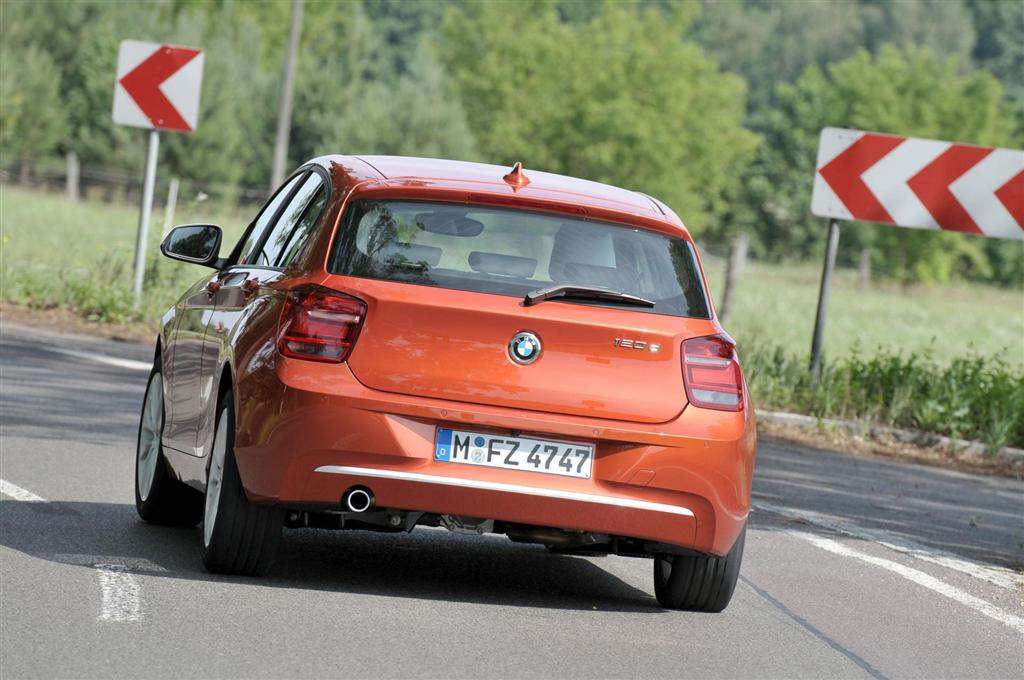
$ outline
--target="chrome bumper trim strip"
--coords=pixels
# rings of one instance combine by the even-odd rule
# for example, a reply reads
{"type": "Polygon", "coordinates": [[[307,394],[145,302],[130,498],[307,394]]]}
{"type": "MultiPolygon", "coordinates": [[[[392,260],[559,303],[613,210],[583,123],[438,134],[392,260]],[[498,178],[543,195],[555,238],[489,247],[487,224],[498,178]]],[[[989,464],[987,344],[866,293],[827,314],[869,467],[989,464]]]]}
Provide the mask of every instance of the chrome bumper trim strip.
{"type": "Polygon", "coordinates": [[[324,465],[315,469],[316,472],[388,479],[512,493],[614,506],[693,517],[693,512],[688,508],[634,499],[610,497],[577,492],[542,488],[522,485],[425,474],[409,472],[345,466],[324,465]]]}

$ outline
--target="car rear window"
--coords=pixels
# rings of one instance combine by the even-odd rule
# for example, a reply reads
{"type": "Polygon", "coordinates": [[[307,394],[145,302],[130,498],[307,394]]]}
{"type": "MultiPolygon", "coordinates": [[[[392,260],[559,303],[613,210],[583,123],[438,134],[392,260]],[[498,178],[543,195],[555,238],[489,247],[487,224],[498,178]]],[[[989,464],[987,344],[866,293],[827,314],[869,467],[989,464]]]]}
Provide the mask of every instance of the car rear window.
{"type": "Polygon", "coordinates": [[[330,269],[333,273],[453,289],[521,297],[540,288],[561,284],[596,286],[653,300],[656,306],[650,308],[621,305],[611,300],[564,300],[575,303],[694,318],[709,318],[709,309],[692,246],[688,241],[628,226],[508,208],[415,201],[362,201],[354,202],[347,211],[341,238],[337,239],[330,269]]]}

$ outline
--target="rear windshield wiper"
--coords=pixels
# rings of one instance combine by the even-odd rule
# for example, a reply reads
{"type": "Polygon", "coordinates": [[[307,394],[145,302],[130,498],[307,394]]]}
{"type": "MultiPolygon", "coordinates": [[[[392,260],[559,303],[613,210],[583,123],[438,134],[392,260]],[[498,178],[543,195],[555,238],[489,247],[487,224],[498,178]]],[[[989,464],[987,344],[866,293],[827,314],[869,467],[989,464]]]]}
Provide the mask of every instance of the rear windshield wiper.
{"type": "Polygon", "coordinates": [[[598,287],[572,284],[560,284],[536,290],[527,294],[524,299],[524,306],[532,306],[551,299],[559,299],[604,300],[621,304],[645,307],[654,307],[656,302],[648,299],[618,291],[598,287]]]}

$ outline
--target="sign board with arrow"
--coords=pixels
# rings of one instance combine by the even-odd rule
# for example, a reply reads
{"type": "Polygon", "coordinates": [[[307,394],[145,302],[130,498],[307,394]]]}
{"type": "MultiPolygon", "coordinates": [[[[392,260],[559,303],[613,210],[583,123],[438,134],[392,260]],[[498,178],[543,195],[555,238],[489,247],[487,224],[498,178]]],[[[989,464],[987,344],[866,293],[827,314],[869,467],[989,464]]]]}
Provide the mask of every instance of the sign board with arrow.
{"type": "Polygon", "coordinates": [[[812,214],[842,220],[862,220],[912,228],[953,231],[991,237],[1024,240],[1024,151],[959,144],[943,141],[905,137],[846,129],[826,128],[821,133],[811,207],[812,214]]]}
{"type": "Polygon", "coordinates": [[[1000,148],[993,148],[839,128],[825,128],[821,131],[810,211],[815,215],[830,218],[827,244],[811,351],[811,379],[816,381],[820,373],[824,328],[829,286],[837,252],[840,220],[861,220],[917,229],[958,232],[996,238],[1024,240],[1024,151],[1000,148]]]}
{"type": "Polygon", "coordinates": [[[124,39],[119,47],[112,115],[113,121],[118,124],[150,130],[135,258],[133,296],[136,309],[140,304],[144,277],[146,248],[159,148],[159,131],[191,132],[197,127],[203,70],[203,53],[199,49],[124,39]]]}
{"type": "Polygon", "coordinates": [[[112,116],[115,123],[141,128],[185,132],[192,132],[197,126],[203,69],[203,53],[197,49],[130,40],[124,40],[120,45],[112,116]]]}

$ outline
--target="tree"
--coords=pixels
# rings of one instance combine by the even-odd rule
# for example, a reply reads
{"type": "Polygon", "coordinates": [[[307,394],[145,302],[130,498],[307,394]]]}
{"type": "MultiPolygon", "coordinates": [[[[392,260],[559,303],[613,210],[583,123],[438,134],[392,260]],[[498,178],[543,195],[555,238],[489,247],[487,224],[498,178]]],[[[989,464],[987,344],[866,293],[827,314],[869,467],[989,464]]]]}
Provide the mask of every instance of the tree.
{"type": "MultiPolygon", "coordinates": [[[[1003,84],[1008,94],[1019,103],[1024,104],[1024,3],[1011,0],[967,0],[978,36],[973,53],[975,62],[991,71],[1003,84]]],[[[1024,112],[1019,109],[1023,119],[1024,112]]]]}
{"type": "Polygon", "coordinates": [[[0,51],[0,158],[0,164],[20,163],[22,173],[27,174],[37,158],[57,150],[66,122],[65,110],[59,97],[57,68],[50,55],[32,46],[17,53],[5,46],[0,51]]]}
{"type": "Polygon", "coordinates": [[[758,140],[740,125],[745,111],[742,79],[721,72],[697,45],[681,38],[692,14],[684,7],[667,15],[659,9],[609,3],[600,14],[588,19],[562,22],[556,3],[539,0],[529,3],[479,3],[451,12],[442,27],[437,47],[458,88],[482,159],[506,166],[521,159],[526,166],[611,183],[653,194],[671,204],[697,232],[725,212],[727,197],[739,168],[750,158],[758,140]]]}
{"type": "Polygon", "coordinates": [[[795,81],[810,64],[824,68],[827,64],[847,58],[862,48],[876,55],[885,44],[903,47],[926,46],[941,54],[957,57],[961,64],[968,64],[975,37],[970,18],[961,0],[867,0],[836,2],[804,0],[740,0],[734,1],[704,0],[701,12],[691,31],[694,38],[708,49],[726,69],[744,76],[750,88],[749,109],[752,113],[776,104],[776,85],[795,81]]]}
{"type": "Polygon", "coordinates": [[[370,16],[357,4],[335,14],[322,16],[314,29],[334,36],[323,40],[311,38],[300,55],[292,156],[295,162],[326,153],[367,153],[471,158],[474,154],[473,141],[458,94],[451,85],[444,66],[439,63],[430,47],[420,43],[412,54],[407,53],[408,44],[394,37],[396,44],[388,43],[370,16]]]}
{"type": "MultiPolygon", "coordinates": [[[[962,75],[955,58],[940,60],[927,48],[904,50],[887,47],[875,58],[865,50],[824,70],[810,66],[794,85],[781,85],[778,94],[779,107],[764,114],[759,127],[765,131],[766,142],[744,180],[746,206],[751,212],[744,217],[758,237],[761,252],[780,257],[802,257],[818,250],[824,239],[823,220],[810,216],[809,206],[819,132],[825,125],[1004,147],[1012,143],[1015,121],[998,81],[985,71],[962,75]]],[[[858,225],[843,232],[844,252],[852,254],[864,245],[872,246],[878,271],[905,281],[946,279],[956,271],[986,275],[985,240],[957,234],[920,232],[881,226],[858,225]]]]}

